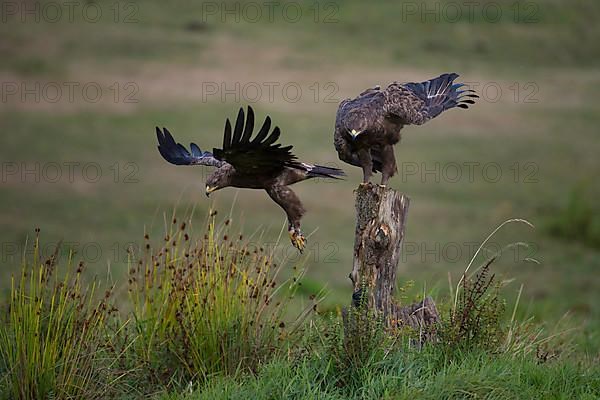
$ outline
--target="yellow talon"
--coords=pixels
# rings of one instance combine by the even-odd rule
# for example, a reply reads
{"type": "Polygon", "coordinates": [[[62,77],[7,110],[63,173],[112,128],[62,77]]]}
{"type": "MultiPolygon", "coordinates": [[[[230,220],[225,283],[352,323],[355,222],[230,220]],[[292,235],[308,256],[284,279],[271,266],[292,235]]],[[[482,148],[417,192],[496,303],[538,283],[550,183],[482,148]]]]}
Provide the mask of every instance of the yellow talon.
{"type": "Polygon", "coordinates": [[[306,240],[304,236],[300,233],[294,230],[290,230],[289,233],[290,238],[292,245],[296,248],[302,253],[304,249],[306,244],[306,240]]]}

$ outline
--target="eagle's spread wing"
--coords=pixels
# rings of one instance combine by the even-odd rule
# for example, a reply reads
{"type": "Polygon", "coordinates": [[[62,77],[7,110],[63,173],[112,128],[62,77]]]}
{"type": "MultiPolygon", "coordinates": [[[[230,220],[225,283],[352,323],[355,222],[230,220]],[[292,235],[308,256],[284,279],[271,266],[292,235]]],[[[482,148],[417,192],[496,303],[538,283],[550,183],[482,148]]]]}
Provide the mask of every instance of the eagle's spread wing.
{"type": "Polygon", "coordinates": [[[298,164],[295,157],[291,152],[292,146],[281,147],[281,144],[275,144],[280,135],[280,130],[276,126],[269,135],[272,120],[267,116],[261,128],[256,136],[252,138],[254,123],[254,113],[252,108],[248,106],[248,114],[245,120],[244,111],[240,108],[233,131],[229,119],[226,120],[223,143],[223,149],[213,149],[215,158],[233,165],[236,170],[242,173],[265,174],[276,172],[287,166],[294,166],[298,164]]]}
{"type": "Polygon", "coordinates": [[[191,152],[186,149],[182,144],[176,143],[173,137],[166,128],[161,129],[156,126],[156,130],[159,146],[158,144],[158,149],[163,158],[170,163],[177,165],[202,165],[220,167],[223,163],[214,157],[212,153],[208,152],[203,152],[195,143],[191,143],[190,146],[191,152]]]}
{"type": "Polygon", "coordinates": [[[445,110],[456,107],[465,108],[474,103],[473,98],[479,98],[472,90],[458,90],[466,85],[453,82],[459,75],[455,73],[443,74],[436,78],[420,83],[411,82],[402,84],[394,83],[388,86],[386,91],[385,111],[389,114],[400,118],[406,124],[422,124],[438,115],[445,110]]]}

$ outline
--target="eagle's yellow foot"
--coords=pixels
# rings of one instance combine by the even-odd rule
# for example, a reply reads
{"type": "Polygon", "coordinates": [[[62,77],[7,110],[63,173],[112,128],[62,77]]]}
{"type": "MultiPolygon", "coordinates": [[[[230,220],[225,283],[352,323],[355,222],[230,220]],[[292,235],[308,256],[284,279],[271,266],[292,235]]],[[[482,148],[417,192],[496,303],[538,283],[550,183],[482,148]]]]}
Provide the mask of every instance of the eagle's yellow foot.
{"type": "Polygon", "coordinates": [[[292,245],[296,248],[302,253],[305,247],[306,243],[306,239],[299,230],[293,229],[293,228],[288,231],[292,245]]]}

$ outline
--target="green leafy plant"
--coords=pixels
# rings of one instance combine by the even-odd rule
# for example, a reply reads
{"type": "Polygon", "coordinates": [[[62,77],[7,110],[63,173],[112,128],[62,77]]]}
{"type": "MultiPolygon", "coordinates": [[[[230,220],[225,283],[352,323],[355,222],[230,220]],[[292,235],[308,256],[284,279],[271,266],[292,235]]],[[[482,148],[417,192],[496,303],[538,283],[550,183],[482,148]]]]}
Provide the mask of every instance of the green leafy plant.
{"type": "MultiPolygon", "coordinates": [[[[520,289],[509,322],[505,319],[506,302],[500,293],[504,282],[496,280],[495,274],[490,274],[491,265],[502,254],[502,250],[497,252],[473,273],[468,273],[478,255],[487,241],[491,238],[505,225],[513,223],[522,223],[534,227],[528,221],[520,219],[509,219],[500,224],[481,244],[469,263],[457,285],[454,295],[454,301],[450,306],[448,313],[443,317],[438,333],[441,344],[448,350],[447,355],[461,357],[468,351],[474,350],[497,354],[502,353],[515,357],[533,354],[537,354],[539,359],[545,361],[568,348],[568,343],[561,340],[569,330],[560,330],[559,324],[552,333],[547,333],[545,328],[533,322],[532,318],[517,321],[516,314],[523,287],[520,289]]],[[[526,246],[525,243],[517,242],[504,247],[526,246]]],[[[534,258],[527,261],[538,262],[534,258]]]]}
{"type": "Polygon", "coordinates": [[[353,295],[353,304],[336,316],[331,316],[312,326],[315,337],[310,345],[308,353],[319,354],[322,359],[326,361],[325,378],[330,384],[344,388],[350,392],[357,390],[363,386],[365,377],[370,375],[382,365],[392,352],[398,350],[400,341],[403,337],[394,330],[387,329],[384,316],[375,310],[367,307],[368,290],[366,285],[362,285],[362,289],[353,295]]]}
{"type": "Polygon", "coordinates": [[[457,305],[451,308],[449,314],[442,323],[442,327],[439,331],[440,341],[449,347],[460,350],[476,348],[488,350],[493,350],[497,349],[503,337],[503,329],[500,322],[505,309],[505,303],[499,296],[500,285],[494,282],[494,274],[490,275],[490,265],[496,259],[492,258],[472,277],[464,275],[461,281],[461,285],[457,305]]]}

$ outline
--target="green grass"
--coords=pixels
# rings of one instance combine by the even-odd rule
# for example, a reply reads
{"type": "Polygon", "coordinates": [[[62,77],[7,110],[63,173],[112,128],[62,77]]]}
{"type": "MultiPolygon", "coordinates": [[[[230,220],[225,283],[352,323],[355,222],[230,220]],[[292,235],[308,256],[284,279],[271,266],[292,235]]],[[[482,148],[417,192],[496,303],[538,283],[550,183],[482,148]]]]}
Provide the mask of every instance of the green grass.
{"type": "Polygon", "coordinates": [[[526,319],[505,310],[503,282],[496,280],[491,262],[465,276],[457,285],[457,301],[438,299],[442,322],[427,329],[428,341],[421,344],[422,333],[393,322],[388,328],[382,318],[362,305],[347,309],[345,321],[340,314],[325,312],[313,313],[322,299],[318,294],[298,316],[292,310],[303,272],[298,263],[276,259],[271,252],[250,246],[261,241],[235,236],[229,217],[216,225],[213,214],[198,228],[191,219],[169,219],[162,241],[146,237],[142,253],[130,253],[128,284],[116,285],[109,282],[85,283],[82,262],[73,273],[74,257],[60,260],[57,252],[47,260],[40,258],[41,240],[33,243],[34,255],[22,261],[20,279],[15,277],[10,293],[0,303],[0,398],[22,399],[51,398],[271,398],[476,398],[581,398],[597,396],[600,371],[594,360],[573,351],[573,331],[560,328],[556,333],[526,319]],[[281,272],[286,269],[295,270],[293,279],[282,280],[281,272]],[[129,294],[124,301],[116,296],[125,290],[129,294]]]}
{"type": "Polygon", "coordinates": [[[205,51],[211,41],[220,35],[230,34],[241,40],[246,39],[277,46],[289,46],[293,51],[285,60],[286,65],[303,67],[324,61],[337,64],[337,59],[360,63],[395,64],[427,66],[436,65],[443,69],[469,69],[475,66],[490,66],[501,71],[515,66],[533,68],[546,63],[567,67],[578,66],[598,66],[600,55],[596,49],[584,49],[579,43],[596,39],[600,33],[592,22],[600,13],[597,3],[584,0],[570,2],[568,8],[562,0],[535,2],[503,0],[495,3],[490,11],[482,3],[470,11],[466,5],[456,11],[456,3],[426,1],[404,4],[388,0],[367,6],[360,1],[320,2],[316,10],[314,1],[294,2],[295,7],[286,14],[282,4],[274,9],[272,21],[268,18],[269,9],[262,7],[262,16],[255,22],[244,13],[239,13],[237,23],[234,15],[221,15],[222,4],[217,2],[217,13],[209,14],[201,3],[178,2],[166,4],[156,1],[140,2],[135,10],[124,10],[133,14],[132,23],[114,22],[114,4],[107,1],[96,1],[104,14],[98,23],[88,23],[79,13],[71,23],[65,17],[58,23],[28,23],[32,28],[24,29],[18,17],[8,18],[2,29],[14,44],[32,41],[31,49],[7,45],[7,69],[27,73],[61,71],[68,72],[68,63],[76,57],[81,62],[110,67],[113,59],[122,63],[163,62],[167,59],[182,63],[211,62],[205,51]],[[31,51],[43,46],[35,36],[52,30],[52,45],[40,51],[31,51]],[[199,32],[184,29],[192,22],[205,22],[207,29],[199,32]],[[298,7],[303,15],[295,22],[291,22],[298,7]],[[420,13],[435,9],[438,14],[422,17],[420,13]],[[555,38],[551,42],[543,40],[549,37],[555,38]],[[500,18],[494,16],[499,8],[500,18]]]}
{"type": "Polygon", "coordinates": [[[254,370],[259,363],[279,354],[288,342],[296,340],[297,330],[313,304],[290,322],[284,320],[302,274],[300,270],[292,279],[281,281],[281,272],[286,264],[276,262],[269,250],[253,249],[241,235],[235,237],[229,227],[229,222],[216,226],[212,216],[202,240],[190,235],[189,220],[178,223],[175,217],[162,246],[153,251],[149,237],[139,262],[131,261],[128,281],[128,290],[132,319],[135,323],[137,336],[131,347],[135,355],[129,363],[144,377],[147,373],[150,383],[159,384],[167,378],[173,382],[190,380],[204,382],[216,373],[232,374],[254,370]]]}
{"type": "Polygon", "coordinates": [[[297,262],[293,267],[295,274],[289,280],[281,276],[281,271],[290,265],[283,260],[276,260],[270,251],[252,247],[249,240],[233,232],[229,218],[217,226],[212,213],[202,225],[207,227],[194,234],[192,218],[179,221],[173,216],[161,240],[151,240],[147,234],[142,249],[129,249],[128,284],[115,286],[108,282],[86,283],[83,273],[85,263],[81,260],[74,271],[75,255],[61,259],[59,247],[47,260],[41,256],[42,243],[36,237],[32,256],[23,259],[19,276],[12,276],[10,293],[0,302],[0,398],[22,399],[55,398],[95,398],[128,394],[154,393],[162,388],[178,388],[190,381],[205,383],[215,375],[231,376],[256,371],[260,364],[283,355],[300,340],[299,331],[321,298],[317,296],[297,314],[290,306],[304,271],[297,262]],[[126,300],[116,300],[112,290],[128,294],[126,300]]]}
{"type": "Polygon", "coordinates": [[[559,210],[554,218],[550,219],[547,229],[554,236],[568,240],[575,240],[594,248],[600,248],[600,215],[591,204],[587,202],[586,189],[580,185],[572,190],[567,204],[564,208],[559,210]]]}
{"type": "Polygon", "coordinates": [[[62,276],[58,276],[56,254],[47,259],[40,258],[40,242],[36,239],[33,258],[23,263],[20,275],[12,278],[10,297],[2,303],[3,309],[0,330],[0,371],[2,371],[0,397],[17,399],[52,398],[84,398],[106,392],[113,382],[109,373],[112,362],[107,359],[104,343],[111,317],[115,310],[106,303],[111,291],[106,291],[104,298],[98,302],[95,292],[96,284],[83,283],[82,272],[84,268],[82,262],[75,269],[72,257],[61,266],[67,267],[62,276]]]}
{"type": "Polygon", "coordinates": [[[330,383],[323,375],[324,366],[320,360],[310,359],[294,364],[284,361],[273,362],[264,367],[257,377],[245,377],[241,379],[225,378],[217,379],[207,388],[194,390],[191,394],[165,395],[157,398],[164,399],[270,399],[283,398],[306,399],[414,399],[463,399],[467,398],[498,399],[558,399],[565,398],[594,399],[599,396],[600,372],[597,367],[588,368],[572,363],[554,362],[539,364],[535,360],[506,357],[494,357],[480,353],[465,354],[463,358],[455,362],[443,362],[444,355],[437,351],[427,349],[419,353],[393,353],[373,369],[363,371],[361,378],[362,388],[350,391],[330,383]]]}

